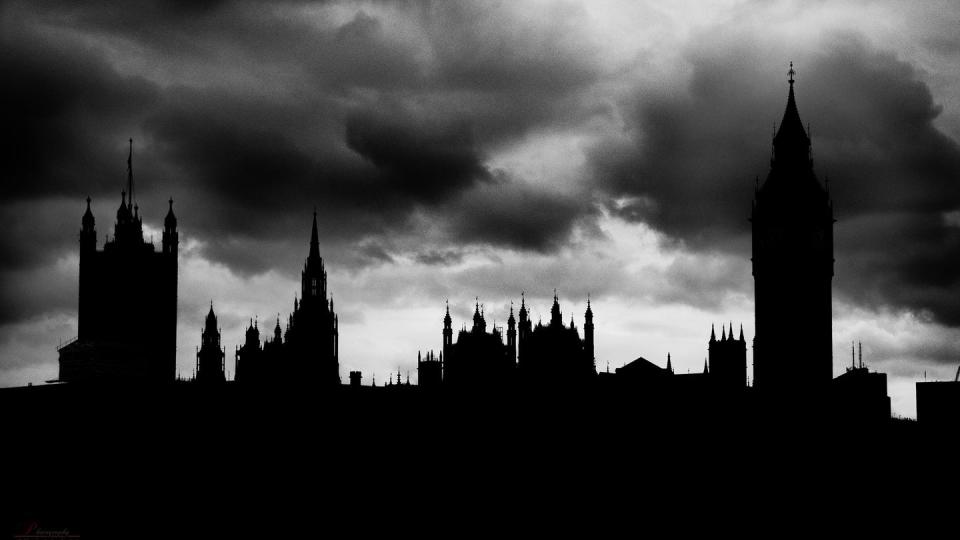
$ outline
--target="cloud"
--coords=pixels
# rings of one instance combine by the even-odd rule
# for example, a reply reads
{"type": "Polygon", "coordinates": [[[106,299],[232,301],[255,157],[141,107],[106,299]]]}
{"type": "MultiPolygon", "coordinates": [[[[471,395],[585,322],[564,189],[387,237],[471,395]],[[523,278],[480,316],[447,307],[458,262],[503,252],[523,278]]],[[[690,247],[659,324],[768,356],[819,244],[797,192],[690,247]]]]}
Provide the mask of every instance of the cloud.
{"type": "MultiPolygon", "coordinates": [[[[959,232],[940,217],[960,206],[960,147],[933,125],[940,111],[916,69],[892,53],[874,47],[854,33],[832,33],[795,59],[799,72],[796,88],[801,117],[812,124],[814,163],[822,182],[828,178],[838,218],[836,248],[838,293],[877,306],[884,305],[924,311],[946,324],[960,325],[960,274],[956,273],[960,252],[959,232]]],[[[749,234],[748,216],[754,178],[767,174],[772,128],[780,119],[786,100],[786,83],[763,84],[783,68],[779,47],[758,37],[717,31],[700,36],[685,51],[693,72],[682,91],[638,95],[631,101],[628,134],[594,148],[591,163],[599,181],[612,196],[609,210],[625,219],[642,221],[698,250],[720,249],[746,257],[749,247],[742,239],[749,234]]]]}
{"type": "Polygon", "coordinates": [[[120,76],[109,65],[103,55],[93,48],[51,39],[43,34],[4,23],[0,64],[6,81],[0,90],[4,121],[5,175],[2,191],[4,200],[68,195],[77,197],[112,189],[120,183],[112,180],[123,178],[124,149],[127,137],[119,134],[132,134],[142,112],[155,104],[159,96],[154,86],[141,78],[120,76]]]}
{"type": "Polygon", "coordinates": [[[477,186],[474,190],[465,193],[453,205],[454,210],[449,214],[450,228],[454,241],[476,242],[515,249],[543,252],[553,252],[568,241],[578,225],[596,218],[598,213],[592,202],[578,194],[551,193],[517,181],[512,181],[501,176],[495,184],[477,186]]]}

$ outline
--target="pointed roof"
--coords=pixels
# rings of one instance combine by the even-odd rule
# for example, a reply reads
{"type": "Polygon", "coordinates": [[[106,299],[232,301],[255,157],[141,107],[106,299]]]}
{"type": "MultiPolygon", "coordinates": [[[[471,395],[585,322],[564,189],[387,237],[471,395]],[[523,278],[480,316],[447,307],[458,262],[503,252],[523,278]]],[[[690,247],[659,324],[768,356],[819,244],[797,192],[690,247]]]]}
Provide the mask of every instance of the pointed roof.
{"type": "Polygon", "coordinates": [[[317,215],[316,209],[314,209],[313,216],[311,236],[309,257],[314,258],[319,258],[319,242],[318,238],[317,215]]]}
{"type": "Polygon", "coordinates": [[[745,341],[743,329],[743,327],[741,323],[740,328],[739,341],[745,341]]]}
{"type": "Polygon", "coordinates": [[[715,332],[715,328],[713,324],[712,323],[711,328],[710,342],[715,342],[716,340],[715,332]]]}
{"type": "Polygon", "coordinates": [[[121,204],[117,211],[117,220],[119,223],[123,223],[131,219],[132,217],[129,206],[127,204],[126,198],[127,192],[122,190],[121,195],[121,204]]]}
{"type": "Polygon", "coordinates": [[[217,322],[216,316],[214,312],[213,305],[211,299],[209,310],[205,322],[207,329],[215,329],[217,322]]]}
{"type": "Polygon", "coordinates": [[[164,221],[165,227],[169,229],[176,228],[177,221],[172,208],[173,202],[172,196],[169,201],[169,209],[164,221]]]}
{"type": "Polygon", "coordinates": [[[668,372],[673,373],[673,370],[670,353],[668,353],[668,355],[666,369],[668,372]]]}
{"type": "Polygon", "coordinates": [[[92,229],[95,224],[95,220],[91,210],[91,198],[88,196],[86,199],[87,206],[85,211],[82,217],[82,225],[84,229],[92,229]]]}
{"type": "Polygon", "coordinates": [[[562,316],[560,308],[557,293],[555,288],[554,291],[554,299],[553,304],[551,310],[551,325],[555,325],[562,326],[562,316]]]}
{"type": "Polygon", "coordinates": [[[795,72],[791,61],[789,72],[789,88],[787,105],[781,122],[774,139],[775,158],[779,160],[785,159],[790,160],[807,157],[810,144],[810,140],[801,120],[796,103],[794,91],[794,78],[795,72]]]}
{"type": "Polygon", "coordinates": [[[446,312],[443,320],[446,327],[447,326],[448,326],[452,323],[452,319],[450,313],[449,306],[449,302],[447,299],[446,304],[446,312]]]}

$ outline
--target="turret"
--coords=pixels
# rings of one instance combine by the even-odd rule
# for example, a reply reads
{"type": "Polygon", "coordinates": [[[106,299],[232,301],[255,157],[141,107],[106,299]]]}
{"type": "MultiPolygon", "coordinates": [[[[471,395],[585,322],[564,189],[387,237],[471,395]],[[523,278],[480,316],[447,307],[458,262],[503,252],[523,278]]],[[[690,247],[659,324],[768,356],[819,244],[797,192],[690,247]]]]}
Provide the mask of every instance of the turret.
{"type": "Polygon", "coordinates": [[[516,320],[513,311],[513,305],[511,301],[510,311],[508,319],[507,341],[508,353],[511,365],[516,364],[517,358],[517,339],[516,320]]]}
{"type": "Polygon", "coordinates": [[[525,305],[525,297],[523,292],[521,292],[521,306],[519,312],[519,325],[517,338],[517,357],[518,363],[522,363],[524,360],[524,351],[525,343],[530,331],[531,326],[531,322],[529,318],[528,311],[525,305]]]}
{"type": "Polygon", "coordinates": [[[484,333],[486,328],[485,320],[480,307],[478,299],[475,308],[475,312],[473,318],[473,325],[472,332],[477,333],[484,333]]]}
{"type": "Polygon", "coordinates": [[[96,309],[97,301],[95,297],[96,293],[95,273],[96,269],[94,260],[96,249],[96,239],[95,220],[90,207],[91,199],[87,197],[87,206],[81,220],[82,226],[80,233],[79,282],[78,307],[78,338],[86,338],[91,329],[90,319],[91,315],[91,309],[96,309]]]}
{"type": "Polygon", "coordinates": [[[91,201],[91,197],[86,198],[87,206],[82,218],[82,226],[80,236],[81,248],[81,252],[92,251],[96,249],[96,241],[95,220],[90,207],[91,201]]]}
{"type": "Polygon", "coordinates": [[[168,202],[169,206],[164,222],[164,228],[162,238],[162,249],[163,253],[173,255],[177,253],[178,243],[177,220],[172,209],[173,201],[171,197],[168,202]]]}
{"type": "Polygon", "coordinates": [[[550,326],[562,326],[562,316],[560,308],[557,294],[555,288],[554,295],[553,304],[551,310],[551,317],[550,326]]]}
{"type": "Polygon", "coordinates": [[[595,371],[596,371],[596,365],[594,347],[594,331],[593,314],[589,297],[588,295],[587,304],[587,308],[585,312],[584,337],[584,345],[586,353],[595,371]]]}
{"type": "Polygon", "coordinates": [[[452,320],[449,309],[449,301],[446,302],[446,312],[443,321],[443,329],[442,354],[445,353],[448,358],[452,347],[452,339],[453,335],[452,326],[452,320]]]}
{"type": "Polygon", "coordinates": [[[259,331],[257,325],[252,320],[251,323],[248,327],[245,333],[245,344],[251,347],[258,347],[260,342],[259,331]]]}
{"type": "Polygon", "coordinates": [[[225,352],[220,346],[221,333],[217,326],[217,320],[211,300],[210,308],[205,320],[201,345],[197,352],[196,375],[196,381],[204,383],[211,383],[224,382],[224,364],[225,352]]]}

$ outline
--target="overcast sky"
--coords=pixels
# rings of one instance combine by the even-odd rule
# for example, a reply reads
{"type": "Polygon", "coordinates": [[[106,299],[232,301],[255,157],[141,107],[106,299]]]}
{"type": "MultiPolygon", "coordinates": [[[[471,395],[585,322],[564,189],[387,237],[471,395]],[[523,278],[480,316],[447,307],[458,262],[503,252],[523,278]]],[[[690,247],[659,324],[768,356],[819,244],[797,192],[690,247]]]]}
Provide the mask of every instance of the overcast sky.
{"type": "Polygon", "coordinates": [[[178,369],[191,375],[203,317],[211,299],[222,324],[228,372],[250,317],[267,330],[291,311],[308,245],[311,211],[318,209],[321,247],[341,324],[341,375],[356,369],[382,382],[390,372],[415,373],[417,350],[440,349],[444,300],[449,298],[455,327],[467,321],[477,295],[499,325],[524,290],[535,319],[548,312],[555,287],[565,315],[581,326],[588,293],[595,312],[598,368],[611,370],[641,355],[663,366],[669,351],[677,371],[702,369],[711,323],[742,325],[751,340],[754,324],[748,217],[755,178],[768,173],[772,133],[786,106],[788,62],[794,61],[800,117],[811,126],[816,172],[829,181],[837,216],[834,291],[834,373],[849,363],[851,340],[863,341],[865,363],[887,374],[895,414],[915,416],[915,381],[952,377],[960,360],[960,6],[952,1],[710,2],[585,2],[217,3],[199,10],[188,3],[121,2],[79,6],[72,2],[5,2],[0,9],[4,160],[0,220],[0,386],[36,383],[57,377],[56,345],[76,335],[78,234],[86,196],[92,197],[99,243],[109,234],[125,183],[127,139],[134,138],[137,196],[145,227],[156,243],[169,196],[174,198],[180,233],[178,369]]]}

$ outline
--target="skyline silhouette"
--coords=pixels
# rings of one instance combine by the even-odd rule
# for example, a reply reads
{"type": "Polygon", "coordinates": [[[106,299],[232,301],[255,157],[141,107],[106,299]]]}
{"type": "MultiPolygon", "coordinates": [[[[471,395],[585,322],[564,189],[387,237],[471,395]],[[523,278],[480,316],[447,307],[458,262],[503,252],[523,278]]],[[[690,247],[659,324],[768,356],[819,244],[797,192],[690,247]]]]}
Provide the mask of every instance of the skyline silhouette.
{"type": "Polygon", "coordinates": [[[0,537],[259,536],[247,522],[264,521],[266,537],[391,529],[454,535],[477,525],[522,533],[589,523],[591,536],[604,537],[603,525],[630,520],[624,530],[651,531],[651,521],[718,523],[719,513],[741,533],[841,516],[870,523],[868,511],[932,495],[960,421],[960,118],[960,3],[859,0],[698,3],[627,0],[380,2],[74,2],[0,2],[6,156],[0,210],[0,404],[6,456],[0,537]]]}
{"type": "MultiPolygon", "coordinates": [[[[522,19],[526,38],[508,30],[522,6],[481,9],[455,5],[432,8],[432,19],[461,32],[467,48],[456,48],[414,11],[346,8],[344,18],[303,32],[262,12],[257,16],[282,28],[257,51],[242,49],[241,22],[213,24],[228,6],[190,15],[200,25],[195,36],[244,53],[239,57],[182,56],[169,46],[186,13],[139,8],[123,24],[99,8],[67,13],[60,7],[10,3],[5,9],[15,29],[5,58],[17,83],[9,97],[24,104],[10,120],[21,134],[3,212],[7,221],[0,385],[40,384],[57,376],[55,347],[76,335],[76,238],[77,208],[89,193],[98,223],[111,218],[127,179],[123,165],[132,136],[145,237],[159,246],[169,197],[174,199],[181,230],[176,372],[190,376],[209,301],[215,300],[230,379],[234,349],[243,343],[250,317],[269,327],[289,311],[298,288],[310,210],[315,203],[343,336],[340,373],[416,374],[416,350],[439,349],[433,322],[447,297],[456,320],[469,319],[479,295],[490,319],[503,324],[523,291],[536,319],[547,319],[555,286],[567,312],[582,314],[589,294],[597,311],[597,371],[619,368],[641,355],[663,367],[669,353],[676,373],[702,370],[705,328],[734,320],[752,340],[753,286],[743,267],[749,256],[749,207],[755,178],[768,169],[771,129],[782,120],[786,64],[795,60],[798,104],[810,131],[818,179],[828,181],[837,206],[836,259],[847,264],[834,278],[833,376],[842,375],[849,341],[863,341],[865,363],[887,374],[895,413],[914,417],[915,381],[953,379],[956,359],[954,232],[956,149],[947,71],[930,79],[939,49],[908,50],[871,25],[847,34],[816,28],[819,17],[844,13],[841,5],[805,7],[784,22],[762,7],[756,16],[769,22],[761,34],[746,21],[648,40],[640,25],[629,43],[616,35],[599,36],[575,14],[550,12],[543,20],[522,19]],[[230,68],[237,76],[271,72],[277,58],[318,67],[260,85],[214,76],[230,68]],[[487,36],[470,31],[482,20],[494,27],[509,61],[484,54],[487,36]],[[110,34],[137,44],[149,63],[124,62],[127,52],[110,53],[110,34]],[[642,71],[628,63],[638,50],[677,61],[642,71]],[[311,35],[329,44],[321,58],[297,45],[293,35],[311,35]],[[393,32],[401,21],[423,39],[415,42],[393,32]],[[40,17],[70,32],[37,33],[40,17]],[[149,20],[157,30],[149,40],[137,22],[149,20]],[[795,30],[788,40],[773,37],[784,24],[795,30]],[[423,56],[423,43],[447,56],[423,56]],[[157,67],[197,65],[188,72],[157,67]],[[304,101],[304,87],[321,101],[304,101]],[[393,56],[362,54],[391,49],[393,56]]],[[[611,16],[587,5],[589,16],[609,24],[611,16]]],[[[748,348],[748,377],[753,380],[753,350],[748,348]]],[[[914,26],[901,39],[921,39],[914,26]]],[[[250,15],[256,6],[234,7],[250,15]]],[[[332,14],[319,8],[318,21],[332,14]]]]}
{"type": "MultiPolygon", "coordinates": [[[[492,321],[489,332],[484,307],[476,297],[470,328],[465,322],[454,340],[454,326],[447,300],[439,355],[417,353],[417,387],[427,398],[459,399],[456,394],[479,395],[492,390],[531,403],[551,395],[544,403],[553,403],[556,397],[609,394],[621,400],[671,404],[665,412],[651,416],[667,423],[689,421],[693,410],[758,423],[776,422],[788,425],[803,417],[814,423],[888,424],[892,416],[886,374],[868,369],[861,357],[836,378],[832,378],[832,281],[835,266],[833,239],[834,211],[828,187],[816,178],[808,129],[803,128],[794,93],[795,71],[791,61],[788,73],[789,88],[783,119],[775,133],[769,173],[762,184],[757,180],[752,208],[752,273],[755,283],[755,324],[762,332],[751,340],[755,353],[752,385],[747,364],[747,342],[741,325],[739,337],[722,325],[719,340],[712,325],[702,373],[676,374],[669,352],[663,369],[642,356],[612,372],[596,370],[594,313],[589,299],[583,317],[583,338],[572,315],[566,326],[556,288],[548,322],[533,323],[523,292],[517,318],[511,304],[506,330],[492,321]]],[[[336,398],[344,388],[339,361],[339,324],[319,247],[318,214],[314,209],[307,257],[301,275],[301,288],[283,330],[278,316],[273,335],[261,343],[258,324],[251,317],[243,346],[234,350],[234,380],[228,377],[221,331],[211,299],[192,377],[173,376],[176,318],[178,237],[177,222],[170,199],[159,260],[151,243],[144,242],[142,221],[134,196],[132,138],[127,162],[128,180],[116,217],[113,241],[107,235],[102,252],[97,249],[96,225],[87,200],[80,237],[80,310],[78,338],[58,347],[61,376],[51,382],[69,385],[97,384],[117,387],[155,385],[172,390],[173,383],[193,383],[201,400],[226,384],[243,384],[246,396],[254,389],[267,396],[289,387],[299,394],[336,398]],[[148,294],[135,292],[145,286],[148,294]]],[[[923,392],[925,418],[949,419],[960,392],[938,389],[923,392]]],[[[412,389],[408,370],[405,384],[398,369],[395,383],[391,373],[383,386],[412,389]]],[[[348,387],[354,392],[363,386],[362,370],[350,370],[348,387]]],[[[370,387],[377,388],[374,372],[370,387]]]]}

